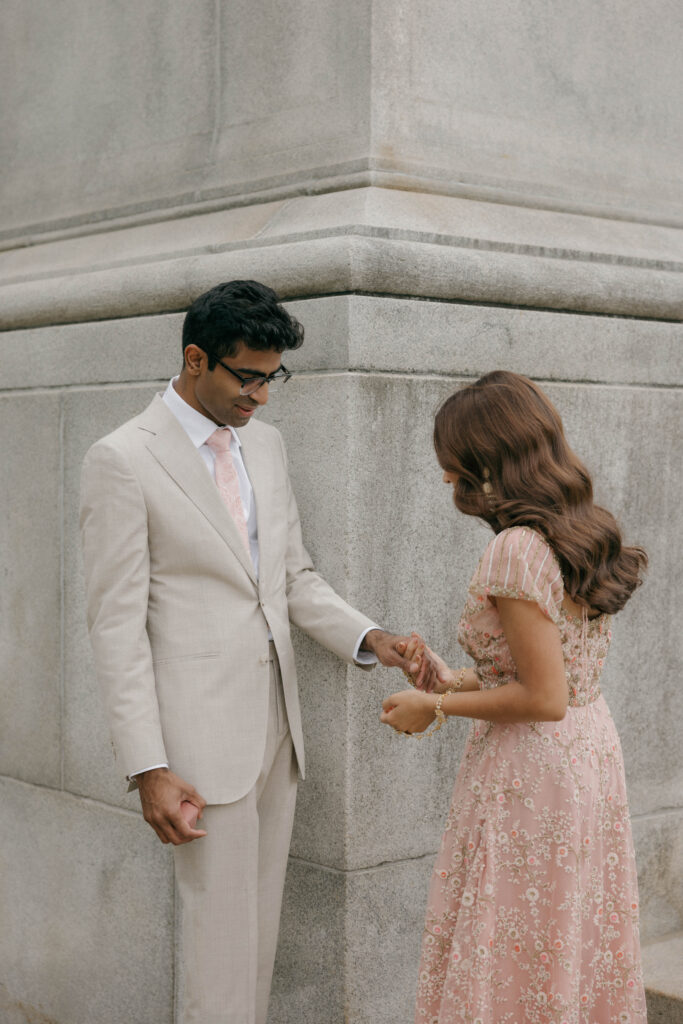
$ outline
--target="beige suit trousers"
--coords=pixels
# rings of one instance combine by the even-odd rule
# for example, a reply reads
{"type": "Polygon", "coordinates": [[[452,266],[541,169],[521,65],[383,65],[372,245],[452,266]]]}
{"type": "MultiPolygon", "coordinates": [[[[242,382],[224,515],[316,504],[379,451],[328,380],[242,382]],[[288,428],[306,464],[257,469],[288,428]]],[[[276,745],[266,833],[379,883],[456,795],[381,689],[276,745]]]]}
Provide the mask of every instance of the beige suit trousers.
{"type": "Polygon", "coordinates": [[[297,766],[288,726],[278,661],[271,643],[270,688],[266,745],[263,763],[256,784],[248,794],[234,803],[206,806],[200,825],[209,833],[204,838],[174,848],[176,876],[182,907],[182,944],[184,969],[181,981],[182,1003],[181,1024],[266,1024],[270,989],[277,942],[280,913],[296,798],[297,766]]]}

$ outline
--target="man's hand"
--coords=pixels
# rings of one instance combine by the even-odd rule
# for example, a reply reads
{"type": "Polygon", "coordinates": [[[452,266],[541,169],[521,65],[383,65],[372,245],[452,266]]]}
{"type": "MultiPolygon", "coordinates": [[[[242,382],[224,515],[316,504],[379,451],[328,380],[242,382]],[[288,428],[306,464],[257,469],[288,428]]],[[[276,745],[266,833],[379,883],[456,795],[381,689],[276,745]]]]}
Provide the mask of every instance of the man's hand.
{"type": "Polygon", "coordinates": [[[144,819],[155,831],[164,844],[180,845],[206,835],[206,831],[192,828],[181,812],[181,803],[186,801],[197,807],[199,820],[207,803],[193,787],[166,768],[158,768],[140,774],[135,777],[139,790],[144,819]]]}
{"type": "Polygon", "coordinates": [[[438,682],[436,665],[432,662],[431,653],[419,636],[414,633],[409,637],[391,634],[379,629],[373,629],[367,633],[362,644],[362,648],[370,651],[376,655],[381,664],[388,667],[398,667],[411,676],[414,686],[429,693],[434,689],[438,682]]]}

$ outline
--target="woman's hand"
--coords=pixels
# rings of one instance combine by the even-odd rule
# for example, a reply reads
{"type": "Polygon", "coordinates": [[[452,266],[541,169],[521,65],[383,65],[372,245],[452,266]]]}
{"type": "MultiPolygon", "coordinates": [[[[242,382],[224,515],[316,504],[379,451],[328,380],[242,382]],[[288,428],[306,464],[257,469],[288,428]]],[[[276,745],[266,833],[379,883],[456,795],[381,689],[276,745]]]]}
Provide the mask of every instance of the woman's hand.
{"type": "Polygon", "coordinates": [[[443,693],[454,684],[459,673],[449,668],[445,662],[428,647],[425,647],[435,667],[438,681],[434,688],[434,692],[439,693],[443,693]]]}
{"type": "Polygon", "coordinates": [[[398,692],[385,699],[383,703],[383,710],[380,716],[380,721],[391,726],[398,732],[417,733],[424,732],[435,719],[435,698],[428,694],[417,690],[412,689],[398,692]]]}
{"type": "Polygon", "coordinates": [[[411,662],[411,677],[414,685],[419,689],[423,689],[427,692],[443,693],[454,683],[457,674],[447,666],[445,662],[429,648],[417,633],[412,633],[410,639],[404,648],[404,657],[411,662]],[[429,660],[435,671],[437,682],[432,685],[421,685],[420,674],[420,669],[424,660],[429,660]]]}

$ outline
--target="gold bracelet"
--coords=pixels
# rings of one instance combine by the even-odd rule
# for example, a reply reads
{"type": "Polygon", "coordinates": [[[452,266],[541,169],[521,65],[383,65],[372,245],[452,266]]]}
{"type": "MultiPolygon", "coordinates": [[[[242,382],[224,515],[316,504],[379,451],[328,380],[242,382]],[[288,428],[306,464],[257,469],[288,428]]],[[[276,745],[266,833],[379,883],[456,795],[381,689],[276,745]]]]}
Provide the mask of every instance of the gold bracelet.
{"type": "Polygon", "coordinates": [[[436,724],[430,730],[420,733],[415,734],[406,732],[400,732],[399,734],[405,737],[413,738],[421,740],[432,735],[442,727],[446,720],[446,716],[441,707],[444,698],[446,694],[445,692],[439,695],[435,707],[436,724]]]}
{"type": "Polygon", "coordinates": [[[445,692],[454,693],[461,689],[467,669],[468,668],[464,667],[457,674],[455,682],[449,686],[445,692]]]}

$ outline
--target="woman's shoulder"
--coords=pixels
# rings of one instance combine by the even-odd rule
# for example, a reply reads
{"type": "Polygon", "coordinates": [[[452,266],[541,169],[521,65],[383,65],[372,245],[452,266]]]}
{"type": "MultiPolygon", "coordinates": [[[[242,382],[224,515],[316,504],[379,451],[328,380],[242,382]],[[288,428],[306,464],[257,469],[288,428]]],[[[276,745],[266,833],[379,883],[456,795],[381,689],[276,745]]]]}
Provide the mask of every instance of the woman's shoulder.
{"type": "Polygon", "coordinates": [[[482,561],[492,564],[497,560],[513,562],[521,559],[528,564],[534,563],[539,558],[558,564],[557,559],[550,545],[543,535],[527,525],[516,525],[504,529],[495,535],[489,543],[482,556],[482,561]]]}
{"type": "Polygon", "coordinates": [[[501,530],[489,543],[482,557],[472,582],[473,589],[495,596],[506,596],[533,600],[539,603],[546,609],[559,605],[562,599],[564,586],[559,563],[547,540],[535,530],[525,525],[520,525],[501,530]]]}

